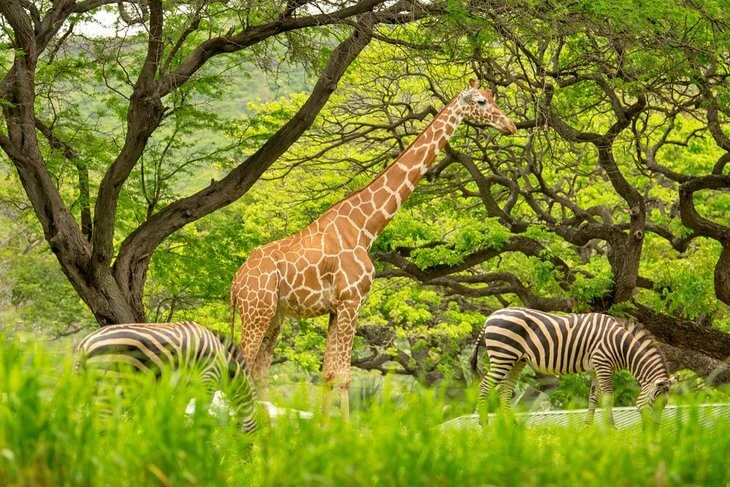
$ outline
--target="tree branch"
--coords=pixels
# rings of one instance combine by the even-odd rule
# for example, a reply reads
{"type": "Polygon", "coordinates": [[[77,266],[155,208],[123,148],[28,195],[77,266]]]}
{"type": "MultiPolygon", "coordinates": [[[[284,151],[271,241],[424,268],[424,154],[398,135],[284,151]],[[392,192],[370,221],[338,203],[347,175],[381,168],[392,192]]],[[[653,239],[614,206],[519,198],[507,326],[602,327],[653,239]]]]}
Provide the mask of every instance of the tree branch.
{"type": "Polygon", "coordinates": [[[79,199],[81,207],[81,226],[82,232],[90,242],[92,235],[92,226],[90,206],[89,172],[85,164],[81,161],[79,156],[69,144],[59,139],[54,133],[52,129],[40,120],[36,118],[36,127],[48,141],[51,147],[62,152],[65,158],[72,162],[75,166],[77,170],[79,186],[79,199]]]}
{"type": "Polygon", "coordinates": [[[315,117],[326,103],[347,68],[370,41],[371,25],[364,24],[337,47],[332,53],[328,63],[308,99],[298,112],[259,149],[220,181],[215,182],[193,195],[176,201],[153,216],[127,237],[120,247],[119,253],[114,265],[114,272],[118,281],[133,289],[142,286],[149,259],[156,246],[169,235],[183,226],[233,202],[246,192],[253,185],[269,166],[283,154],[313,122],[315,117]]]}
{"type": "Polygon", "coordinates": [[[352,6],[331,13],[300,17],[288,17],[261,25],[247,28],[239,34],[228,37],[218,37],[207,40],[199,45],[179,66],[160,81],[159,95],[163,97],[185,82],[202,67],[205,62],[212,57],[224,53],[236,52],[278,34],[307,27],[335,24],[347,18],[368,12],[377,6],[385,2],[385,0],[363,0],[352,6]]]}

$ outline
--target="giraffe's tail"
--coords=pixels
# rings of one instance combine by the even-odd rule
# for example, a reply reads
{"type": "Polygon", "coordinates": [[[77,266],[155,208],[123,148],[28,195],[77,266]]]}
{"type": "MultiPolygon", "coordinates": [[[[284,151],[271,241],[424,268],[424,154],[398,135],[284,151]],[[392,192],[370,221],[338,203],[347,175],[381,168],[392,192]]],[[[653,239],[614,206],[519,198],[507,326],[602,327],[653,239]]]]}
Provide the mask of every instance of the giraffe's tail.
{"type": "Polygon", "coordinates": [[[237,295],[234,290],[232,286],[231,290],[229,306],[229,313],[230,317],[229,321],[230,329],[230,337],[232,342],[235,343],[235,327],[234,329],[235,321],[235,317],[237,301],[237,295]]]}
{"type": "Polygon", "coordinates": [[[470,363],[472,371],[476,374],[481,378],[483,378],[484,374],[479,367],[478,360],[478,352],[481,345],[484,339],[486,330],[486,325],[479,334],[478,336],[470,358],[470,363]]]}

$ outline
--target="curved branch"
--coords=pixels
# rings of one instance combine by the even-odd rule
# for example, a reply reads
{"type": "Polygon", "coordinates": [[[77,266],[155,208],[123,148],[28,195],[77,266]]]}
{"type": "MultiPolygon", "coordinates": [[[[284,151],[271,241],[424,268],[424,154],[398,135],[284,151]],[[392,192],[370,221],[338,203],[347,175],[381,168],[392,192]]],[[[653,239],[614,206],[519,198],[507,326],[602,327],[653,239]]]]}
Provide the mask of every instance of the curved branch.
{"type": "Polygon", "coordinates": [[[126,135],[124,144],[119,154],[105,174],[99,187],[94,212],[91,270],[93,274],[107,273],[113,257],[113,240],[119,194],[126,180],[142,154],[149,138],[162,120],[164,110],[160,98],[155,93],[157,83],[155,78],[162,54],[162,34],[163,16],[161,0],[151,0],[149,4],[150,18],[150,31],[147,48],[147,54],[130,99],[126,135]]]}
{"type": "Polygon", "coordinates": [[[689,369],[694,371],[704,377],[708,385],[717,386],[723,384],[730,383],[730,364],[710,357],[702,353],[685,348],[681,348],[659,342],[658,347],[667,360],[669,367],[672,372],[683,369],[689,369]]]}
{"type": "Polygon", "coordinates": [[[730,333],[726,333],[718,329],[706,326],[700,326],[689,321],[658,313],[643,305],[634,302],[635,309],[631,314],[640,322],[655,336],[670,345],[698,351],[716,360],[725,361],[730,357],[730,333]]]}
{"type": "Polygon", "coordinates": [[[385,2],[385,0],[363,0],[352,6],[331,13],[299,17],[286,17],[261,25],[247,28],[239,34],[227,37],[218,37],[207,40],[199,45],[180,65],[161,80],[159,85],[158,96],[163,97],[181,85],[200,69],[209,58],[224,53],[236,52],[278,34],[308,27],[335,24],[347,18],[368,12],[377,6],[385,2]]]}
{"type": "Polygon", "coordinates": [[[347,68],[370,41],[370,26],[362,26],[362,30],[356,31],[336,48],[307,101],[294,116],[271,137],[262,147],[220,181],[214,181],[207,187],[191,196],[176,201],[154,215],[127,237],[120,247],[118,256],[114,264],[114,273],[118,282],[131,289],[141,289],[152,252],[165,238],[185,225],[233,202],[246,192],[273,162],[283,154],[313,122],[315,117],[326,103],[347,68]]]}
{"type": "Polygon", "coordinates": [[[569,267],[563,260],[556,256],[545,257],[546,250],[544,246],[535,240],[522,236],[512,236],[508,242],[496,249],[480,249],[464,257],[462,263],[454,265],[438,265],[423,269],[408,261],[404,256],[409,254],[414,249],[402,248],[395,252],[385,253],[374,253],[370,256],[375,260],[393,265],[419,281],[426,283],[438,278],[461,272],[508,252],[519,252],[527,256],[538,257],[553,263],[554,267],[564,273],[564,284],[570,284],[574,279],[569,267]]]}
{"type": "Polygon", "coordinates": [[[62,151],[64,157],[75,165],[78,174],[79,192],[79,200],[81,207],[81,228],[83,233],[87,240],[91,240],[92,232],[92,225],[90,207],[89,172],[85,164],[81,161],[79,156],[69,144],[59,139],[55,134],[52,129],[40,120],[36,118],[35,126],[48,141],[49,145],[54,149],[62,151]]]}
{"type": "Polygon", "coordinates": [[[730,153],[730,138],[723,132],[719,118],[719,109],[717,97],[711,95],[710,102],[707,109],[707,118],[708,126],[712,135],[718,146],[730,153]]]}
{"type": "Polygon", "coordinates": [[[730,228],[711,221],[699,215],[695,207],[693,197],[694,193],[701,190],[714,189],[723,189],[730,188],[730,175],[722,175],[713,174],[695,178],[680,185],[679,194],[679,203],[681,219],[683,224],[695,231],[697,235],[709,237],[719,241],[726,241],[730,242],[730,228]]]}

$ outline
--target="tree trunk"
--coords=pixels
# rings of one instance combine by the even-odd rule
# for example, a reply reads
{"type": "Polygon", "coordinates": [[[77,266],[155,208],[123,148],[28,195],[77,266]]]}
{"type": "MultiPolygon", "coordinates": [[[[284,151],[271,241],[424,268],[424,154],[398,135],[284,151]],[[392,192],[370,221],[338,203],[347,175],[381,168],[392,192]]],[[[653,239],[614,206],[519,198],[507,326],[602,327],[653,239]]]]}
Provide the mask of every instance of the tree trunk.
{"type": "Polygon", "coordinates": [[[674,347],[700,352],[713,359],[725,362],[730,358],[730,334],[709,326],[701,326],[692,322],[657,313],[642,305],[636,305],[636,310],[633,314],[635,318],[660,340],[674,347]]]}
{"type": "Polygon", "coordinates": [[[714,286],[717,299],[730,306],[730,241],[725,241],[723,244],[723,248],[720,256],[716,264],[714,272],[714,286]]]}
{"type": "Polygon", "coordinates": [[[695,351],[664,344],[659,344],[659,348],[667,360],[670,371],[674,372],[681,369],[689,369],[694,371],[703,376],[708,384],[715,386],[723,384],[730,383],[730,364],[711,358],[704,354],[695,351]]]}

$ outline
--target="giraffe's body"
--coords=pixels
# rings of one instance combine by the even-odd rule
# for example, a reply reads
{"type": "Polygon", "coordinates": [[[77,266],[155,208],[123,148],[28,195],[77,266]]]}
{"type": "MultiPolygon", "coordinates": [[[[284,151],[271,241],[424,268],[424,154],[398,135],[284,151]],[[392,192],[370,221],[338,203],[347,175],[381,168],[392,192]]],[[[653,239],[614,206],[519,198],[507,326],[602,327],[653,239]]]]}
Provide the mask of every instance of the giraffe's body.
{"type": "Polygon", "coordinates": [[[237,306],[242,320],[242,349],[256,380],[265,380],[272,359],[274,344],[284,317],[304,318],[330,314],[323,369],[325,382],[331,387],[338,381],[341,389],[341,405],[344,416],[348,414],[347,394],[350,380],[350,358],[357,320],[357,313],[373,282],[374,268],[368,253],[375,239],[395,214],[464,119],[493,126],[506,133],[514,133],[516,128],[494,103],[491,92],[473,87],[461,93],[445,107],[407,149],[370,184],[332,206],[318,219],[298,233],[255,249],[236,273],[231,291],[231,330],[237,306]]]}

